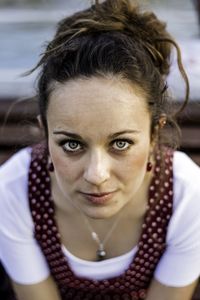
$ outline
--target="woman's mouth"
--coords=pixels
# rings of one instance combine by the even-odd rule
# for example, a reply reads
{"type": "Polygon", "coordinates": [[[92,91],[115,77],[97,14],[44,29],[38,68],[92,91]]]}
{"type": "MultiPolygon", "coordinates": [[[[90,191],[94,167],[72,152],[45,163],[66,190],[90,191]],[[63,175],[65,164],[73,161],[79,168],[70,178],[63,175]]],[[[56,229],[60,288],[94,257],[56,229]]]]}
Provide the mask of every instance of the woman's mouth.
{"type": "Polygon", "coordinates": [[[115,191],[111,192],[97,193],[87,193],[81,192],[81,193],[84,197],[85,199],[94,204],[101,205],[105,204],[110,201],[113,197],[115,193],[115,191]]]}

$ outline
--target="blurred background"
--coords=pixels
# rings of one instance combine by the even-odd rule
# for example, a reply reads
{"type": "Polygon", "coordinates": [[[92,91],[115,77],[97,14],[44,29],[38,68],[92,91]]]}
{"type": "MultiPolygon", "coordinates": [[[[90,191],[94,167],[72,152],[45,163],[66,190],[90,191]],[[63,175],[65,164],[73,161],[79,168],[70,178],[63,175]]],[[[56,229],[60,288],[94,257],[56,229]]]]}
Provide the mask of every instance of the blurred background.
{"type": "MultiPolygon", "coordinates": [[[[27,96],[34,93],[34,87],[33,83],[36,75],[24,78],[19,75],[34,66],[38,60],[39,54],[43,51],[45,42],[51,38],[55,30],[55,23],[63,17],[70,14],[75,11],[88,6],[92,2],[89,0],[0,0],[0,92],[0,96],[27,96]]],[[[198,21],[197,11],[195,9],[195,0],[144,0],[139,2],[143,4],[145,8],[154,10],[161,18],[167,22],[168,29],[178,41],[181,47],[184,63],[190,79],[192,88],[191,95],[192,99],[197,99],[199,95],[198,85],[196,76],[200,75],[200,58],[198,54],[200,50],[200,27],[198,21]]],[[[174,67],[170,81],[171,86],[175,93],[180,99],[183,94],[183,88],[182,81],[179,85],[177,81],[179,76],[176,66],[174,67]]]]}

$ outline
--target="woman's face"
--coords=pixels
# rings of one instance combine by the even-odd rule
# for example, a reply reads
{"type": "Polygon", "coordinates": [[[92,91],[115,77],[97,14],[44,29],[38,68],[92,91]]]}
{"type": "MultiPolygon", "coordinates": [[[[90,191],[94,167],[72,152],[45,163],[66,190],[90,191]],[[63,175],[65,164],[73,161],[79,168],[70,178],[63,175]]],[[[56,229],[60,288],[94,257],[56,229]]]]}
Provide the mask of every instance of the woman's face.
{"type": "Polygon", "coordinates": [[[50,96],[47,117],[50,155],[55,169],[54,174],[55,182],[62,199],[63,206],[67,208],[73,205],[92,218],[107,218],[115,215],[128,203],[136,201],[139,194],[143,187],[146,176],[146,166],[148,161],[150,150],[150,114],[147,109],[144,93],[136,85],[134,89],[126,82],[114,77],[107,78],[93,77],[89,79],[76,79],[63,84],[57,84],[50,96]]]}

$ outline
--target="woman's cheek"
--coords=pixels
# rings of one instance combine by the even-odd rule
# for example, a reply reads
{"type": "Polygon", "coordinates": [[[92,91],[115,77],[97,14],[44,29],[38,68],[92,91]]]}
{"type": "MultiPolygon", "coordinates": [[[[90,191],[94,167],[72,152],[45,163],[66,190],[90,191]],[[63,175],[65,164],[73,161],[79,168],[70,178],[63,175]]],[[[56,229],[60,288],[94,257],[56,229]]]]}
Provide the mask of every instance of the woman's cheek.
{"type": "Polygon", "coordinates": [[[51,158],[54,166],[55,173],[57,178],[59,178],[59,181],[66,181],[66,178],[69,182],[69,180],[73,180],[73,169],[72,164],[71,164],[69,159],[65,153],[60,149],[59,148],[57,149],[54,147],[52,147],[50,151],[51,158]]]}
{"type": "Polygon", "coordinates": [[[140,172],[146,168],[147,160],[148,162],[148,157],[149,155],[147,150],[143,148],[144,149],[140,148],[138,150],[133,152],[130,156],[129,159],[125,160],[125,162],[126,168],[132,172],[140,172]]]}

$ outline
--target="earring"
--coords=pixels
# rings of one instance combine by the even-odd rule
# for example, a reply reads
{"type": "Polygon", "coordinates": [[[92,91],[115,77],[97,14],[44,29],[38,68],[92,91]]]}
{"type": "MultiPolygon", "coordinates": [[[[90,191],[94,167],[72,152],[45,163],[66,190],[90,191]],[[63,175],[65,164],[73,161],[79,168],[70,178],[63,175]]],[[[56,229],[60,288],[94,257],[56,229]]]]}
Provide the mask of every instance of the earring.
{"type": "Polygon", "coordinates": [[[159,117],[159,121],[158,124],[159,122],[159,126],[161,129],[166,125],[167,121],[167,118],[165,114],[161,114],[160,119],[159,117]]]}
{"type": "Polygon", "coordinates": [[[146,172],[150,172],[151,171],[153,166],[151,162],[149,161],[147,164],[146,170],[148,171],[146,172]]]}
{"type": "Polygon", "coordinates": [[[51,160],[50,161],[50,157],[49,156],[48,163],[47,167],[49,172],[53,172],[54,170],[54,166],[51,160]]]}
{"type": "Polygon", "coordinates": [[[54,166],[52,162],[50,164],[49,162],[48,168],[49,172],[53,172],[54,170],[54,166]]]}

